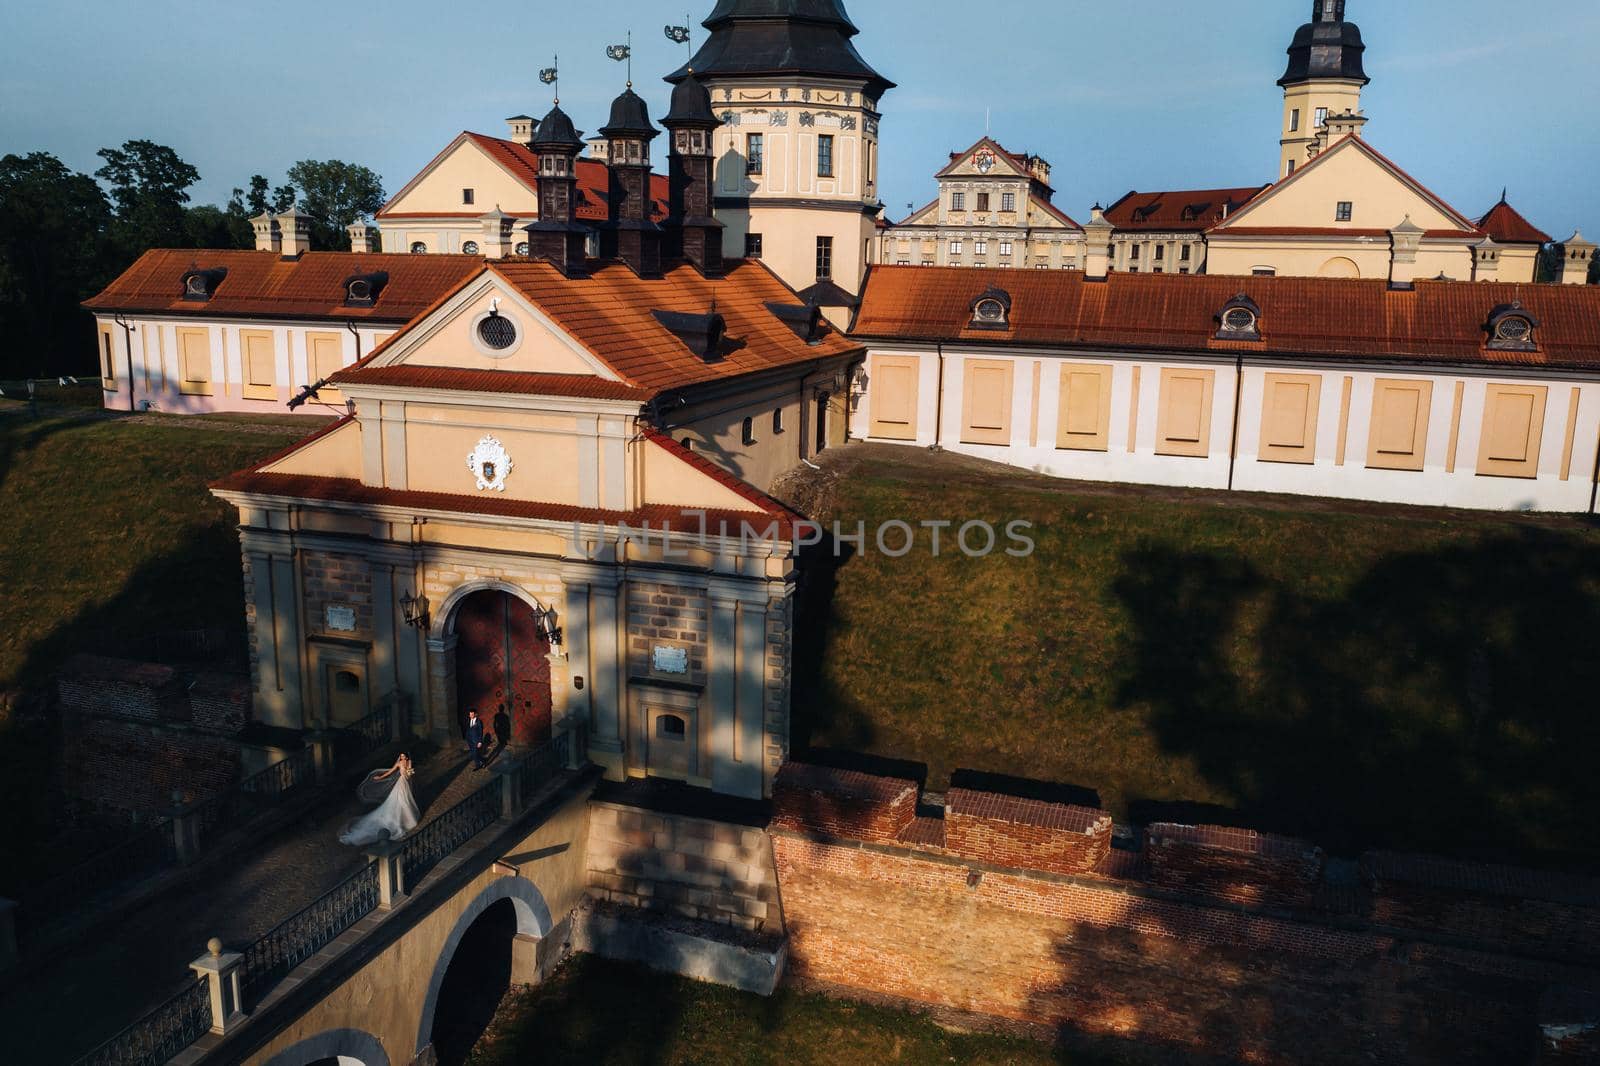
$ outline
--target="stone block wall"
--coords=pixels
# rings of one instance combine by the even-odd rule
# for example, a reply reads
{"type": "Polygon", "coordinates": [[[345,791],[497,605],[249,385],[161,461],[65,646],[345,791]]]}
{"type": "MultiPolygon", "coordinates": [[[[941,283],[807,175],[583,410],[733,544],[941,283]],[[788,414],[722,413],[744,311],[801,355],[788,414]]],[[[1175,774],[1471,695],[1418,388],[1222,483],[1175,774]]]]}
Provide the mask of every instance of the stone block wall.
{"type": "Polygon", "coordinates": [[[793,596],[771,599],[768,604],[766,640],[767,644],[765,670],[766,704],[764,711],[766,738],[764,778],[768,792],[789,755],[790,737],[790,700],[793,654],[793,596]]]}
{"type": "Polygon", "coordinates": [[[587,851],[590,895],[613,904],[718,923],[752,931],[779,931],[784,927],[776,873],[767,836],[762,829],[596,801],[591,806],[587,851]]]}
{"type": "Polygon", "coordinates": [[[1145,829],[1145,849],[1150,882],[1163,887],[1252,905],[1309,907],[1324,873],[1325,857],[1321,849],[1304,841],[1237,828],[1156,823],[1145,829]]]}
{"type": "Polygon", "coordinates": [[[374,631],[371,572],[367,560],[363,557],[307,550],[301,555],[301,576],[306,632],[312,635],[325,635],[370,639],[374,631]],[[327,608],[331,606],[349,607],[355,614],[355,627],[353,631],[333,631],[327,623],[327,608]]]}
{"type": "Polygon", "coordinates": [[[1362,856],[1361,866],[1372,900],[1372,921],[1388,926],[1439,930],[1484,942],[1541,950],[1559,946],[1578,957],[1600,963],[1600,879],[1452,860],[1438,857],[1376,851],[1362,856]]]}
{"type": "Polygon", "coordinates": [[[705,590],[636,581],[628,584],[626,603],[628,638],[627,656],[630,676],[651,677],[652,646],[664,642],[688,646],[689,674],[680,680],[703,686],[707,681],[707,655],[709,639],[709,606],[705,590]]]}
{"type": "Polygon", "coordinates": [[[884,843],[895,843],[916,819],[919,790],[918,782],[794,762],[789,762],[778,773],[773,786],[773,826],[801,833],[817,834],[884,843]]]}
{"type": "Polygon", "coordinates": [[[1106,812],[1078,806],[1013,797],[953,787],[946,796],[945,822],[945,847],[951,852],[994,864],[1069,874],[1086,873],[1100,866],[1110,851],[1113,822],[1106,812]]]}

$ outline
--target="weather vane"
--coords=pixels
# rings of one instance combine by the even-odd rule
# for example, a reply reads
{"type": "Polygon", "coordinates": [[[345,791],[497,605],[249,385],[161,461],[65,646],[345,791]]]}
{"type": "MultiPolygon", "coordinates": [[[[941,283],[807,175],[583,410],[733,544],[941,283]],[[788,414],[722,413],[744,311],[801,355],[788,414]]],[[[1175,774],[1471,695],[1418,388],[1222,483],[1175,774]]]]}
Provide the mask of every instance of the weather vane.
{"type": "Polygon", "coordinates": [[[606,55],[612,60],[627,63],[627,85],[630,90],[632,86],[631,73],[631,31],[628,32],[626,44],[607,46],[606,55]]]}
{"type": "Polygon", "coordinates": [[[690,44],[691,38],[689,17],[686,13],[684,25],[667,25],[664,29],[666,37],[672,42],[685,45],[692,58],[692,48],[690,44]]]}
{"type": "Polygon", "coordinates": [[[555,86],[555,103],[559,106],[559,55],[553,59],[554,65],[548,68],[543,68],[539,73],[541,83],[555,86]]]}

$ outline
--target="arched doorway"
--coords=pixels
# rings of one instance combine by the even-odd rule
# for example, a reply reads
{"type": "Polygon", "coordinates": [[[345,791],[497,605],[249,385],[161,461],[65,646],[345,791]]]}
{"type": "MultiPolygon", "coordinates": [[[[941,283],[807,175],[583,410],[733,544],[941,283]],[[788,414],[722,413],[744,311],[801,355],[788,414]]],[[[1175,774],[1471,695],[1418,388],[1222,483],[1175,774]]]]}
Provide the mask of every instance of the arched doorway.
{"type": "Polygon", "coordinates": [[[532,606],[504,590],[488,589],[468,594],[457,607],[455,622],[458,729],[464,733],[467,711],[474,709],[495,734],[497,744],[507,742],[522,747],[536,747],[549,741],[551,734],[552,700],[549,658],[550,646],[540,635],[532,606]]]}
{"type": "Polygon", "coordinates": [[[456,946],[438,990],[429,1040],[439,1066],[459,1066],[488,1026],[511,984],[514,940],[518,931],[518,919],[512,900],[506,897],[489,905],[466,930],[456,946]]]}

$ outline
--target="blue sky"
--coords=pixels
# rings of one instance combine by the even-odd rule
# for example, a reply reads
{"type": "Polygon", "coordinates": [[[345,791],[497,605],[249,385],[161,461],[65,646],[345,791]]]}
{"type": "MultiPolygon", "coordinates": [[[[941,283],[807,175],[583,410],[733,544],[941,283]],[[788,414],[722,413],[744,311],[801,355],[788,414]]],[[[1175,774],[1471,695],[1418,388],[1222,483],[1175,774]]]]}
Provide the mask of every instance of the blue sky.
{"type": "MultiPolygon", "coordinates": [[[[276,180],[297,159],[337,157],[373,166],[394,192],[462,128],[501,134],[505,115],[542,112],[550,101],[536,70],[561,54],[564,103],[583,129],[596,129],[625,76],[603,48],[635,31],[635,81],[659,116],[667,99],[661,78],[685,53],[663,37],[663,23],[684,21],[684,1],[609,0],[603,4],[483,0],[251,4],[53,0],[49,3],[6,3],[0,14],[0,152],[52,151],[73,167],[93,171],[97,148],[140,136],[170,144],[202,172],[196,202],[219,202],[256,171],[276,180]]],[[[1253,184],[1270,180],[1275,169],[1284,49],[1312,6],[1304,0],[984,0],[849,0],[863,55],[900,86],[884,99],[882,178],[891,218],[930,198],[941,162],[983,135],[987,112],[995,138],[1014,150],[1037,152],[1053,162],[1058,203],[1082,221],[1095,199],[1109,202],[1128,190],[1253,184]]],[[[1579,226],[1600,234],[1600,121],[1594,101],[1600,93],[1600,5],[1591,0],[1537,0],[1510,7],[1500,0],[1349,0],[1349,14],[1367,37],[1369,140],[1469,216],[1484,211],[1508,185],[1513,203],[1558,239],[1579,226]]],[[[696,42],[712,0],[694,0],[696,42]]]]}

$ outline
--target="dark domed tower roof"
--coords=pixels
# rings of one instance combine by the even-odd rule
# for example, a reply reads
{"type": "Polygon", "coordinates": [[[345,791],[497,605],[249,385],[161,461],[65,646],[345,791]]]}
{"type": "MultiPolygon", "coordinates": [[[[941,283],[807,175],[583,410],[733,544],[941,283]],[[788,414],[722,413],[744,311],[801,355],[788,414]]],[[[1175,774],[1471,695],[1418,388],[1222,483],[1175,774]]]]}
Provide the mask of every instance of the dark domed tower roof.
{"type": "Polygon", "coordinates": [[[856,50],[851,40],[859,32],[844,10],[842,0],[720,0],[703,25],[712,33],[690,62],[665,79],[676,84],[691,73],[707,78],[775,75],[812,75],[863,80],[866,93],[875,99],[894,85],[871,68],[856,50]]]}
{"type": "Polygon", "coordinates": [[[568,149],[583,150],[585,143],[565,112],[558,105],[553,107],[540,123],[532,138],[531,145],[536,151],[540,149],[568,149]]]}
{"type": "Polygon", "coordinates": [[[710,93],[695,75],[689,75],[680,80],[672,91],[670,112],[663,120],[663,125],[670,128],[676,126],[697,126],[714,127],[721,124],[712,108],[710,93]]]}
{"type": "Polygon", "coordinates": [[[658,132],[649,119],[647,103],[629,87],[612,104],[609,123],[599,131],[602,136],[611,137],[621,136],[654,137],[658,132]]]}
{"type": "Polygon", "coordinates": [[[1288,51],[1289,61],[1288,68],[1278,84],[1283,87],[1317,79],[1340,79],[1357,80],[1364,85],[1370,82],[1363,69],[1364,43],[1358,26],[1344,20],[1345,0],[1314,0],[1313,20],[1298,30],[1288,51]]]}

